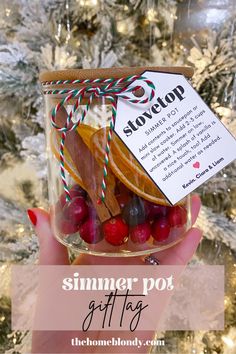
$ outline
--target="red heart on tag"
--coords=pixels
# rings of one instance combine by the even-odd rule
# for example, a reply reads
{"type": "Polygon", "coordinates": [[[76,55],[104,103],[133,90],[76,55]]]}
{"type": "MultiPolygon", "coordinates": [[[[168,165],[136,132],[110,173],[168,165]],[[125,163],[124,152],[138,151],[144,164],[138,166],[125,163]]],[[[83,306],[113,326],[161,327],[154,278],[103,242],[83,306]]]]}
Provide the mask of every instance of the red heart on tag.
{"type": "Polygon", "coordinates": [[[194,163],[193,166],[195,168],[199,168],[200,167],[200,163],[198,161],[194,163]]]}

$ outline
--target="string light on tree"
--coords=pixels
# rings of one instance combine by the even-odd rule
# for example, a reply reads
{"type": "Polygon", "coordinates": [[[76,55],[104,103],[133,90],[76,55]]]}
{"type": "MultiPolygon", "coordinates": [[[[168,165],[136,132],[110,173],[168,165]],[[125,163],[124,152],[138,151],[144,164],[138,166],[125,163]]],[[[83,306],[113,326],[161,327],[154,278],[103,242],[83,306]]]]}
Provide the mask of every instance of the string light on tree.
{"type": "Polygon", "coordinates": [[[230,306],[231,302],[228,296],[225,296],[224,303],[226,309],[228,306],[230,306]]]}
{"type": "Polygon", "coordinates": [[[234,348],[235,346],[235,344],[232,339],[226,336],[222,336],[222,340],[226,345],[227,346],[230,348],[234,348]]]}
{"type": "Polygon", "coordinates": [[[70,12],[69,1],[67,0],[66,3],[66,29],[67,31],[65,43],[68,44],[71,38],[71,27],[69,13],[70,12]]]}
{"type": "Polygon", "coordinates": [[[57,27],[57,33],[55,35],[55,39],[56,39],[58,43],[60,43],[61,35],[62,27],[61,20],[60,20],[57,27]]]}
{"type": "Polygon", "coordinates": [[[175,20],[179,19],[178,18],[175,14],[171,13],[170,17],[174,19],[175,20]]]}
{"type": "Polygon", "coordinates": [[[80,6],[87,7],[85,6],[89,7],[92,7],[97,5],[98,3],[98,1],[96,0],[76,0],[79,4],[80,6]]]}
{"type": "Polygon", "coordinates": [[[122,34],[128,33],[127,32],[127,25],[124,21],[121,21],[117,22],[117,31],[122,34]]]}
{"type": "Polygon", "coordinates": [[[7,8],[6,7],[5,12],[6,16],[9,17],[11,13],[11,9],[7,8]]]}
{"type": "Polygon", "coordinates": [[[156,16],[157,18],[157,12],[154,8],[150,8],[149,10],[148,8],[147,15],[147,20],[150,22],[157,22],[156,16]]]}

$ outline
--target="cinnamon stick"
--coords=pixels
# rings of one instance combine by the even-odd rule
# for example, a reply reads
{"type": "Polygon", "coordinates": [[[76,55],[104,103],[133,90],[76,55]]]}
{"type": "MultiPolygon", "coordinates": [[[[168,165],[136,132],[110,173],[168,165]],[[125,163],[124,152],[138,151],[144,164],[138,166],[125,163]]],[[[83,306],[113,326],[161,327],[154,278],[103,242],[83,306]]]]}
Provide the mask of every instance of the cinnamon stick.
{"type": "MultiPolygon", "coordinates": [[[[81,137],[76,130],[74,130],[67,133],[65,141],[65,146],[67,150],[70,155],[72,160],[80,175],[87,192],[88,193],[97,212],[99,219],[103,222],[107,220],[113,216],[120,214],[120,207],[114,194],[112,188],[109,188],[109,183],[107,186],[105,203],[98,204],[97,202],[101,192],[101,185],[103,174],[102,168],[99,165],[89,149],[81,137]]],[[[66,110],[62,107],[57,114],[56,119],[57,124],[61,126],[65,124],[67,116],[66,110]]]]}

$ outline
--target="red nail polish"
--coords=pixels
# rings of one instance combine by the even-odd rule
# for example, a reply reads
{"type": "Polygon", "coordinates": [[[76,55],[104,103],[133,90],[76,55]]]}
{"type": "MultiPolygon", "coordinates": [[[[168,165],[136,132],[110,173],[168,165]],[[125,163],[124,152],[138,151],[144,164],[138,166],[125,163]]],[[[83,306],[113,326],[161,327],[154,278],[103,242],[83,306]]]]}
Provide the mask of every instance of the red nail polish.
{"type": "Polygon", "coordinates": [[[30,209],[27,210],[28,216],[33,225],[36,226],[37,222],[37,218],[34,212],[30,209]]]}

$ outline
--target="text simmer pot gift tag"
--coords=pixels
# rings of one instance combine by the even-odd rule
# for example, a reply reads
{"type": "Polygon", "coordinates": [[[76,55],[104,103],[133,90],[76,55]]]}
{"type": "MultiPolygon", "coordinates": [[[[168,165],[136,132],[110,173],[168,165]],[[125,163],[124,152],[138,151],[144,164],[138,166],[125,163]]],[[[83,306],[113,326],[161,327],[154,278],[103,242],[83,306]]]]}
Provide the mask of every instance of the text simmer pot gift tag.
{"type": "MultiPolygon", "coordinates": [[[[204,102],[183,75],[159,72],[147,71],[141,74],[155,84],[155,98],[147,105],[129,103],[119,97],[117,104],[117,113],[114,131],[120,138],[171,204],[175,204],[235,159],[236,155],[236,141],[230,133],[204,102]]],[[[137,85],[143,84],[138,80],[137,85]]],[[[147,90],[144,84],[143,89],[147,90]]]]}

